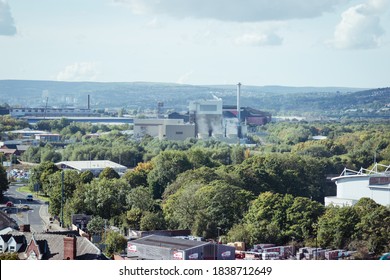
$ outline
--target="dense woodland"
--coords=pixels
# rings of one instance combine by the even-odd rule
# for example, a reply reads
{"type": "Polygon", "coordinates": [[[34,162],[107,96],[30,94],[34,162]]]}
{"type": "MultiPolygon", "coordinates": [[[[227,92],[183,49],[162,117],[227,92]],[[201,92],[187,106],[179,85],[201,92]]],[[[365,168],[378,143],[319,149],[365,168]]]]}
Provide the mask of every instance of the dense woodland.
{"type": "MultiPolygon", "coordinates": [[[[314,245],[316,240],[321,247],[356,249],[360,258],[368,258],[390,251],[390,209],[365,198],[353,207],[323,207],[324,196],[335,195],[335,184],[326,179],[330,175],[338,175],[346,167],[351,169],[368,168],[376,161],[383,164],[390,164],[390,124],[386,122],[356,121],[346,120],[338,122],[290,122],[272,123],[260,128],[250,138],[257,146],[249,148],[238,145],[231,145],[213,140],[204,141],[193,139],[179,142],[155,139],[148,137],[138,140],[121,131],[132,129],[128,126],[113,126],[72,123],[64,119],[56,121],[41,121],[35,128],[60,133],[66,145],[48,144],[29,148],[20,159],[40,164],[31,170],[30,184],[31,188],[36,184],[41,185],[41,192],[49,198],[49,212],[56,217],[61,215],[61,172],[53,163],[63,160],[112,160],[130,168],[121,178],[114,170],[107,168],[96,178],[89,172],[79,173],[67,169],[64,173],[65,201],[64,213],[65,224],[69,224],[71,215],[77,213],[91,214],[94,218],[88,227],[92,234],[101,234],[105,223],[124,229],[148,230],[161,229],[190,229],[194,235],[215,239],[220,235],[227,241],[244,241],[248,244],[267,243],[286,244],[293,239],[301,245],[314,245]],[[323,140],[313,140],[312,136],[328,136],[323,140]],[[99,133],[99,137],[90,138],[89,133],[99,133]]],[[[23,121],[2,117],[1,131],[27,127],[23,121]]]]}

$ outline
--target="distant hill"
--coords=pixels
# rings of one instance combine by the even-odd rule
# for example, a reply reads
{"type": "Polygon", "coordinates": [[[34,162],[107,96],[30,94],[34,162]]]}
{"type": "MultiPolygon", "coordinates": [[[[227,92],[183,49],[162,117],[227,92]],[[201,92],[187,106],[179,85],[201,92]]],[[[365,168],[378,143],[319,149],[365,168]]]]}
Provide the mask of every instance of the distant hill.
{"type": "MultiPolygon", "coordinates": [[[[91,108],[96,109],[108,108],[151,109],[157,108],[157,102],[164,102],[164,108],[180,111],[186,109],[190,100],[211,99],[214,95],[223,99],[224,104],[236,104],[236,85],[206,85],[202,86],[162,83],[139,82],[119,83],[79,82],[40,81],[20,80],[0,80],[0,104],[6,103],[12,106],[29,106],[33,107],[42,106],[48,101],[48,106],[65,106],[87,108],[87,96],[90,95],[91,103],[91,108]]],[[[250,86],[242,85],[242,106],[250,106],[258,109],[270,111],[274,114],[297,113],[312,113],[316,115],[338,115],[348,112],[361,111],[374,113],[387,114],[386,110],[382,110],[389,102],[390,88],[378,89],[369,89],[334,87],[296,87],[274,86],[250,86]]]]}

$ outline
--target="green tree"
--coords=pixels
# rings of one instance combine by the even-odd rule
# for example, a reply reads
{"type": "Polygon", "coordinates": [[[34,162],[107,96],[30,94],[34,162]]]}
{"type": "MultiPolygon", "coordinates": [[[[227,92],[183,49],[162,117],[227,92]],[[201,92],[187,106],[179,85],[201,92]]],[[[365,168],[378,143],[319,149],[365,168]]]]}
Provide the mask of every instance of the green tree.
{"type": "Polygon", "coordinates": [[[127,245],[127,239],[119,233],[114,231],[109,231],[105,240],[106,247],[105,248],[105,253],[107,256],[112,257],[112,255],[116,253],[123,253],[127,245]]]}
{"type": "Polygon", "coordinates": [[[193,147],[187,152],[188,158],[192,165],[195,169],[202,167],[214,167],[219,165],[220,164],[216,161],[212,160],[212,157],[213,151],[208,149],[196,147],[193,147]]]}
{"type": "MultiPolygon", "coordinates": [[[[207,215],[208,224],[212,227],[205,230],[212,233],[212,237],[216,237],[218,234],[218,227],[221,234],[227,233],[228,230],[235,224],[239,222],[243,218],[243,214],[248,210],[249,202],[253,199],[253,195],[249,192],[238,187],[230,185],[222,181],[215,181],[211,184],[203,187],[198,190],[195,195],[197,198],[200,210],[204,210],[207,215]]],[[[194,232],[198,232],[195,228],[194,232]]]]}
{"type": "Polygon", "coordinates": [[[155,201],[154,201],[152,192],[151,192],[150,188],[145,187],[141,186],[133,189],[131,189],[126,198],[127,204],[132,208],[137,208],[143,211],[152,211],[155,205],[155,201]]]}
{"type": "Polygon", "coordinates": [[[86,184],[89,183],[93,180],[94,176],[94,174],[89,170],[87,170],[80,173],[80,178],[82,183],[86,184]]]}
{"type": "Polygon", "coordinates": [[[290,238],[286,236],[287,214],[287,209],[293,205],[294,200],[293,196],[288,194],[284,195],[276,193],[264,192],[259,195],[251,204],[244,218],[244,223],[247,227],[247,229],[250,233],[250,244],[261,243],[273,243],[278,244],[286,242],[290,238]]]}
{"type": "Polygon", "coordinates": [[[129,170],[123,175],[123,179],[125,179],[129,184],[132,188],[138,187],[141,186],[148,186],[147,179],[148,174],[152,169],[153,168],[151,162],[146,162],[148,163],[138,163],[137,167],[133,170],[129,170]]]}
{"type": "Polygon", "coordinates": [[[238,144],[234,146],[231,151],[231,157],[232,163],[233,165],[242,163],[245,159],[245,149],[238,144]]]}
{"type": "Polygon", "coordinates": [[[9,187],[9,182],[8,180],[6,171],[2,164],[1,166],[0,164],[0,200],[4,199],[3,198],[3,192],[7,191],[9,187]]]}
{"type": "Polygon", "coordinates": [[[228,231],[227,236],[227,241],[230,242],[245,242],[245,244],[250,244],[251,240],[250,237],[250,233],[245,225],[241,224],[236,224],[228,231]]]}
{"type": "Polygon", "coordinates": [[[142,217],[140,221],[140,229],[144,231],[156,230],[160,230],[165,229],[165,223],[164,218],[160,212],[145,212],[142,217]]]}
{"type": "Polygon", "coordinates": [[[149,173],[147,180],[149,185],[153,191],[154,198],[157,199],[161,198],[164,191],[167,185],[172,182],[176,179],[177,175],[187,170],[193,168],[187,157],[185,153],[180,151],[173,151],[169,150],[161,153],[152,160],[153,168],[149,173]]]}
{"type": "Polygon", "coordinates": [[[57,172],[48,176],[47,180],[50,182],[50,188],[46,188],[49,196],[49,212],[53,215],[61,215],[61,204],[62,198],[64,204],[70,199],[72,198],[73,194],[77,187],[80,183],[80,178],[78,172],[74,170],[66,170],[62,172],[57,172]],[[64,183],[62,187],[62,175],[64,183]],[[61,196],[63,192],[63,197],[61,196]]]}
{"type": "Polygon", "coordinates": [[[126,223],[129,228],[135,230],[139,230],[140,228],[140,224],[143,212],[140,209],[136,208],[132,208],[126,212],[126,223]]]}
{"type": "Polygon", "coordinates": [[[99,216],[93,216],[91,220],[88,222],[87,227],[88,232],[92,235],[95,235],[102,236],[105,229],[105,225],[106,223],[104,219],[99,216]]]}
{"type": "Polygon", "coordinates": [[[328,206],[325,211],[324,215],[321,216],[318,221],[318,229],[317,234],[319,245],[324,247],[331,248],[347,248],[349,243],[353,240],[353,237],[355,233],[355,227],[359,220],[358,215],[353,207],[344,206],[344,207],[328,206]]]}
{"type": "Polygon", "coordinates": [[[108,220],[125,212],[129,208],[126,202],[126,197],[129,191],[129,187],[125,180],[118,179],[102,179],[98,180],[94,180],[89,184],[87,189],[85,193],[85,197],[84,201],[86,210],[93,215],[97,215],[103,218],[108,220]]]}
{"type": "Polygon", "coordinates": [[[103,170],[99,175],[99,179],[104,179],[102,178],[111,179],[119,179],[120,177],[118,173],[112,168],[111,167],[107,167],[103,169],[103,170]]]}
{"type": "Polygon", "coordinates": [[[390,251],[390,209],[382,205],[378,204],[371,199],[367,198],[361,198],[353,207],[356,211],[360,219],[355,228],[356,230],[355,234],[356,240],[363,241],[366,245],[368,250],[378,256],[382,253],[390,251]]]}
{"type": "Polygon", "coordinates": [[[286,210],[288,228],[287,226],[285,235],[293,237],[297,240],[303,241],[303,240],[311,238],[314,234],[313,224],[317,223],[319,217],[324,213],[325,209],[323,205],[315,201],[302,197],[295,197],[292,205],[286,210]]]}
{"type": "Polygon", "coordinates": [[[46,195],[49,195],[49,191],[52,186],[50,182],[50,176],[60,170],[58,168],[54,163],[48,161],[40,164],[39,165],[32,168],[30,173],[29,184],[32,191],[34,187],[34,186],[38,186],[42,192],[46,195]]]}

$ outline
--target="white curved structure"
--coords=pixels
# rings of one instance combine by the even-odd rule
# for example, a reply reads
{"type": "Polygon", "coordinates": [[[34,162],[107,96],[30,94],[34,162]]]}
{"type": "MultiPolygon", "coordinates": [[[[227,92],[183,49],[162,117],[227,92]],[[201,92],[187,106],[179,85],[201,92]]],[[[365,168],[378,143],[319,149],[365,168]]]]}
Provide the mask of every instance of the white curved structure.
{"type": "Polygon", "coordinates": [[[370,170],[361,168],[359,171],[350,170],[345,168],[341,175],[332,179],[337,185],[337,197],[325,197],[325,206],[332,204],[341,206],[354,205],[360,198],[367,197],[372,199],[379,204],[386,206],[390,205],[390,166],[382,165],[376,163],[374,167],[370,170]],[[378,172],[378,168],[385,171],[378,172]]]}

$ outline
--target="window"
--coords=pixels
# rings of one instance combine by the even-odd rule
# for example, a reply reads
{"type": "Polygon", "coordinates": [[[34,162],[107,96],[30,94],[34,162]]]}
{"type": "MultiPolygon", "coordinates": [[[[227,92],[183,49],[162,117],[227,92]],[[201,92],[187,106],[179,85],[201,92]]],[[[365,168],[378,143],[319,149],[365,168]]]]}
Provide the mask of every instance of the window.
{"type": "Polygon", "coordinates": [[[10,246],[9,249],[10,252],[15,252],[15,246],[10,246]]]}
{"type": "Polygon", "coordinates": [[[200,111],[213,111],[211,112],[217,111],[217,105],[200,105],[200,111]]]}
{"type": "Polygon", "coordinates": [[[177,130],[176,135],[183,135],[183,132],[182,131],[178,131],[177,130]]]}

